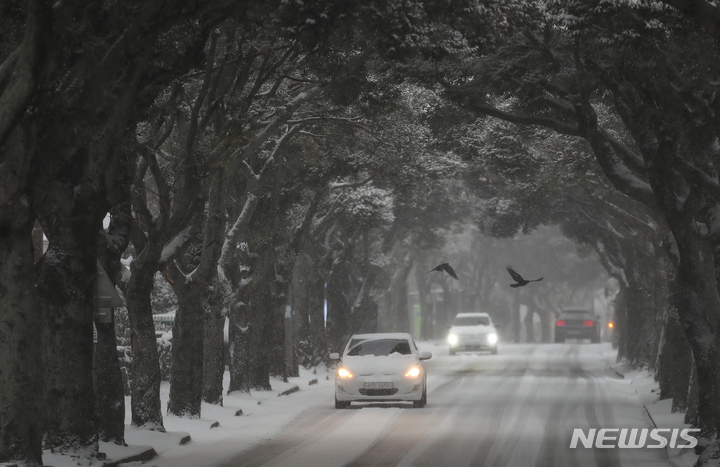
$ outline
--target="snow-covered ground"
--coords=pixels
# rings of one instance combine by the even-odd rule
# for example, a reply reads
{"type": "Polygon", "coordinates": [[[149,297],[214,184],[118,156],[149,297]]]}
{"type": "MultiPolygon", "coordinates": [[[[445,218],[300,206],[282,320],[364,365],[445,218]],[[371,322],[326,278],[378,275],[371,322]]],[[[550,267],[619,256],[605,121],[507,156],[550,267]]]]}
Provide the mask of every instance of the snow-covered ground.
{"type": "MultiPolygon", "coordinates": [[[[564,346],[557,345],[504,344],[500,348],[500,356],[468,354],[449,356],[442,342],[420,342],[419,349],[433,352],[433,359],[428,362],[429,403],[427,409],[403,410],[368,407],[358,411],[335,411],[333,399],[333,374],[322,368],[310,371],[301,368],[301,375],[286,382],[273,380],[273,391],[226,395],[223,407],[203,404],[201,419],[189,419],[167,416],[164,421],[167,434],[127,427],[126,434],[127,448],[103,444],[100,449],[112,460],[142,451],[144,446],[152,446],[158,455],[144,464],[159,467],[194,467],[235,464],[230,459],[254,447],[257,451],[272,438],[298,439],[296,448],[283,447],[281,455],[273,457],[273,465],[343,465],[367,452],[389,433],[399,433],[408,444],[401,465],[426,455],[431,446],[451,435],[454,422],[463,412],[462,404],[452,407],[452,399],[467,393],[474,397],[491,397],[492,393],[478,393],[477,381],[504,380],[504,368],[516,365],[524,358],[525,366],[516,383],[506,383],[513,391],[502,404],[507,406],[500,412],[498,426],[503,430],[499,437],[518,438],[512,442],[502,439],[489,446],[487,454],[513,467],[526,456],[540,456],[546,449],[542,438],[525,437],[528,429],[541,433],[548,428],[544,424],[557,402],[546,402],[547,409],[537,408],[554,391],[569,391],[564,397],[581,397],[576,405],[588,411],[585,393],[589,390],[597,391],[597,403],[592,403],[600,424],[613,422],[606,428],[627,427],[652,427],[652,422],[663,428],[685,427],[682,414],[670,414],[668,401],[657,401],[657,385],[649,374],[643,371],[626,372],[623,379],[616,374],[625,371],[615,361],[615,353],[608,344],[564,346]],[[571,349],[582,363],[583,377],[574,382],[564,365],[571,349]],[[458,379],[457,375],[474,368],[486,380],[458,379]],[[424,420],[415,417],[435,417],[439,422],[425,431],[418,427],[424,420]],[[516,452],[500,452],[521,438],[528,446],[516,452]],[[294,428],[305,431],[301,438],[292,438],[294,428]],[[192,441],[180,446],[179,441],[189,433],[192,441]],[[541,392],[533,391],[542,380],[547,386],[541,392]],[[300,390],[287,395],[279,394],[295,386],[300,390]],[[466,389],[451,388],[460,380],[466,389]],[[525,418],[523,410],[534,411],[525,418]],[[611,404],[610,409],[600,404],[611,404]]],[[[697,456],[687,450],[646,450],[624,451],[618,459],[622,465],[671,465],[681,467],[692,465],[697,456]]],[[[46,453],[44,460],[47,466],[66,467],[78,465],[77,459],[46,453]]],[[[490,403],[485,412],[478,412],[479,423],[483,423],[499,410],[490,403]]],[[[161,392],[163,404],[167,403],[169,387],[164,382],[161,392]]],[[[477,426],[475,436],[488,437],[477,430],[493,428],[477,426]]],[[[566,449],[558,443],[552,450],[566,449]]],[[[126,404],[129,419],[129,398],[126,404]]]]}

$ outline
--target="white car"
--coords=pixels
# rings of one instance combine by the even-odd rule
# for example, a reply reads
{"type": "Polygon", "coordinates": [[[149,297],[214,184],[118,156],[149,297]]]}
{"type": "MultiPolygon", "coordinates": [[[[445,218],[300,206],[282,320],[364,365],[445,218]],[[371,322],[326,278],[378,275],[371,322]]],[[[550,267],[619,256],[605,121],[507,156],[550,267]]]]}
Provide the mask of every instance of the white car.
{"type": "Polygon", "coordinates": [[[338,353],[331,353],[329,357],[340,361],[336,369],[335,384],[335,407],[339,409],[350,407],[351,402],[404,401],[412,401],[415,407],[424,407],[427,401],[426,374],[423,361],[432,358],[431,352],[420,352],[410,334],[406,333],[369,333],[352,335],[345,347],[341,358],[338,353]]]}
{"type": "Polygon", "coordinates": [[[455,355],[457,351],[466,350],[488,350],[493,354],[497,354],[498,333],[494,326],[490,317],[487,313],[461,313],[456,315],[450,328],[447,339],[449,347],[449,351],[450,355],[455,355]]]}

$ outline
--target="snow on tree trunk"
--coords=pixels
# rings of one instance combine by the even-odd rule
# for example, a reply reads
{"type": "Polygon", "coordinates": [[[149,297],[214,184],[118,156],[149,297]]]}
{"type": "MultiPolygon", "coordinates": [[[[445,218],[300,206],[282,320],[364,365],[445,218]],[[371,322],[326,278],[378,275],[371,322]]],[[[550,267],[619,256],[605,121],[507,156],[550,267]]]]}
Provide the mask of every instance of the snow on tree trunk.
{"type": "Polygon", "coordinates": [[[19,201],[4,206],[0,211],[0,299],[0,314],[2,321],[0,328],[0,399],[0,463],[22,463],[31,466],[42,465],[42,403],[44,373],[43,358],[43,318],[35,290],[31,231],[34,223],[27,206],[19,201]]]}
{"type": "Polygon", "coordinates": [[[126,303],[131,332],[131,342],[133,358],[132,367],[131,394],[131,424],[135,426],[164,431],[160,393],[161,375],[155,331],[152,315],[151,294],[155,269],[144,263],[142,255],[131,263],[132,274],[127,287],[126,298],[126,303]]]}

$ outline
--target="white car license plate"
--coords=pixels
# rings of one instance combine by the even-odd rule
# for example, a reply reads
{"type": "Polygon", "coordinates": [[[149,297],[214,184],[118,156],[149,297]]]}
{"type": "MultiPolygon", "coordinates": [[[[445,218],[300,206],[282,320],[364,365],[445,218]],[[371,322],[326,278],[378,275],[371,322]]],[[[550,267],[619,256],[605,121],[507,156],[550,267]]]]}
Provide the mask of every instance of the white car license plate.
{"type": "Polygon", "coordinates": [[[393,387],[391,382],[365,382],[364,384],[364,388],[367,389],[392,389],[392,386],[393,387]]]}

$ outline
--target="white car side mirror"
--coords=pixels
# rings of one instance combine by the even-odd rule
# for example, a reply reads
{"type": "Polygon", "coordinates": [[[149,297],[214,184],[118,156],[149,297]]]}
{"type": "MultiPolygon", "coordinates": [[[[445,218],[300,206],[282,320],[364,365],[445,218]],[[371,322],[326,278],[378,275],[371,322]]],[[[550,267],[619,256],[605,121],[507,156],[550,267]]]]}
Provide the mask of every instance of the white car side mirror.
{"type": "Polygon", "coordinates": [[[432,353],[430,352],[424,351],[426,352],[420,352],[419,355],[419,359],[422,360],[428,360],[432,358],[432,353]]]}
{"type": "Polygon", "coordinates": [[[330,353],[329,355],[329,359],[334,360],[340,359],[340,357],[339,353],[330,353]]]}

